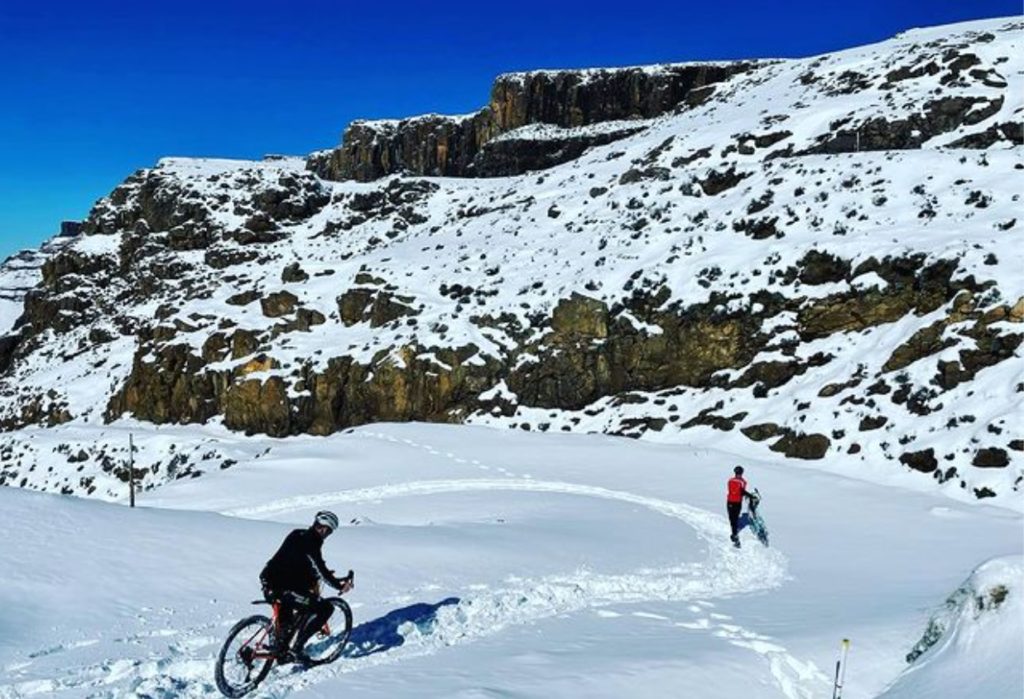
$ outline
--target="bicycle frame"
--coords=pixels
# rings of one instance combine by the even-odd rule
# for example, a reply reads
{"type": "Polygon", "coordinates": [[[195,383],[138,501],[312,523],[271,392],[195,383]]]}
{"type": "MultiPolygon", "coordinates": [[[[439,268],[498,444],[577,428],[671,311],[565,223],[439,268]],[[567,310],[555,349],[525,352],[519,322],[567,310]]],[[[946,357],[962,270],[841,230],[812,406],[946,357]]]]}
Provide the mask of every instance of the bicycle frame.
{"type": "MultiPolygon", "coordinates": [[[[274,629],[275,633],[280,633],[281,629],[280,613],[282,604],[278,601],[270,603],[272,608],[271,625],[258,631],[243,644],[239,652],[248,649],[251,653],[251,658],[255,660],[266,660],[276,658],[276,654],[267,648],[266,642],[268,638],[270,628],[274,629]]],[[[331,635],[329,621],[325,623],[318,633],[321,637],[331,635]]],[[[302,614],[295,628],[299,628],[308,616],[308,612],[302,614]]]]}
{"type": "Polygon", "coordinates": [[[271,621],[272,623],[270,627],[265,626],[250,638],[247,642],[243,644],[239,652],[247,648],[251,649],[253,659],[260,660],[267,660],[275,658],[275,654],[268,649],[266,643],[269,633],[270,628],[273,628],[276,632],[280,630],[280,623],[279,619],[280,605],[279,601],[271,603],[272,610],[271,621]]]}

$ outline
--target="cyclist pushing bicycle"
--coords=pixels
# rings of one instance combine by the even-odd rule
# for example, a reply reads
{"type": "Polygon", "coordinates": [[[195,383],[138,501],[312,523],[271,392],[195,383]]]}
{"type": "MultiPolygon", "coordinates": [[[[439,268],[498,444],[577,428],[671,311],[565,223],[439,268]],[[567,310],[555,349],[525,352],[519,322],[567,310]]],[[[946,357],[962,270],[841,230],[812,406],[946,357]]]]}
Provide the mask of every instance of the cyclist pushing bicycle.
{"type": "Polygon", "coordinates": [[[340,520],[333,512],[321,511],[316,516],[311,527],[290,532],[278,550],[263,568],[260,577],[265,600],[279,605],[278,622],[269,649],[277,655],[280,662],[296,661],[295,648],[300,652],[313,635],[327,623],[334,610],[332,604],[319,596],[319,585],[321,581],[344,594],[353,588],[353,572],[340,579],[325,564],[322,554],[323,541],[337,529],[340,520]],[[292,628],[296,620],[302,621],[301,628],[292,628]],[[296,636],[294,643],[288,642],[294,632],[296,636]]]}

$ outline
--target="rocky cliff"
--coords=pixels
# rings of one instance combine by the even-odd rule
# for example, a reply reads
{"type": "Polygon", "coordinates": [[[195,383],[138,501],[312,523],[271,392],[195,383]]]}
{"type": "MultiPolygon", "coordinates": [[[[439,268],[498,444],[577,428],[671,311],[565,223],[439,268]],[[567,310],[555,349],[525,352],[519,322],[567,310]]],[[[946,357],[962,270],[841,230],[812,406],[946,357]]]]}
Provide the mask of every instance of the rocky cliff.
{"type": "MultiPolygon", "coordinates": [[[[87,454],[67,471],[29,468],[27,430],[41,424],[66,433],[132,418],[160,424],[221,424],[233,430],[273,435],[322,434],[381,420],[453,421],[533,430],[592,431],[820,461],[830,468],[915,473],[958,497],[1015,497],[1024,476],[1021,343],[1024,338],[1024,257],[1019,210],[1024,82],[1019,21],[997,20],[908,33],[882,44],[801,60],[605,71],[541,72],[499,78],[488,106],[475,116],[354,124],[340,150],[260,162],[170,159],[134,174],[94,206],[77,239],[40,263],[39,283],[26,294],[17,330],[2,340],[0,482],[89,493],[119,477],[108,458],[87,454]]],[[[193,472],[163,462],[148,464],[148,483],[193,472]]],[[[59,454],[79,460],[81,450],[64,446],[59,454]]]]}
{"type": "Polygon", "coordinates": [[[507,148],[487,148],[496,137],[526,126],[541,124],[569,129],[615,121],[648,119],[704,102],[712,94],[713,85],[755,68],[756,63],[739,61],[719,64],[686,64],[615,69],[544,71],[500,75],[494,83],[488,105],[472,115],[456,117],[429,115],[396,121],[358,121],[346,129],[340,147],[310,156],[309,168],[325,179],[370,181],[393,174],[460,177],[473,176],[507,176],[549,167],[574,159],[591,146],[603,144],[637,131],[627,127],[599,130],[593,135],[581,129],[561,138],[520,138],[515,154],[507,148]],[[544,153],[524,154],[531,149],[544,153]]]}

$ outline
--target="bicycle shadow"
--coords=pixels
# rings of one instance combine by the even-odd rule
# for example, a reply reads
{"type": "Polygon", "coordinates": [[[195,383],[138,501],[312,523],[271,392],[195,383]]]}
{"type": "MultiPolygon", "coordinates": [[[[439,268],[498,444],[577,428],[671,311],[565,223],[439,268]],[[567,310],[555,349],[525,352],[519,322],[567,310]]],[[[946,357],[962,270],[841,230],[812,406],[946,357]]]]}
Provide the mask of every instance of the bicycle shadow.
{"type": "Polygon", "coordinates": [[[441,608],[458,604],[461,600],[455,597],[450,597],[435,604],[419,603],[395,610],[379,618],[361,624],[353,629],[348,646],[343,654],[346,658],[356,659],[392,650],[405,644],[405,638],[398,630],[406,624],[411,623],[425,633],[430,631],[436,618],[437,613],[441,608]]]}

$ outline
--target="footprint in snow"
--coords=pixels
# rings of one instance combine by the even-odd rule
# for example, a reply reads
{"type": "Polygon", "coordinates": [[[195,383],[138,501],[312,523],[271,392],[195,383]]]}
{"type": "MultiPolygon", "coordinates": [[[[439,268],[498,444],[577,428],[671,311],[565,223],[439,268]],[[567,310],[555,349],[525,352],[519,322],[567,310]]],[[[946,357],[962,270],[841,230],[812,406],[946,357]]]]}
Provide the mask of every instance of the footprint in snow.
{"type": "Polygon", "coordinates": [[[91,646],[99,643],[99,639],[88,639],[60,644],[28,654],[28,658],[32,659],[36,659],[68,651],[91,646]]]}
{"type": "Polygon", "coordinates": [[[144,640],[153,638],[173,636],[179,633],[176,629],[158,629],[157,630],[135,634],[114,640],[115,643],[139,643],[144,640]]]}
{"type": "Polygon", "coordinates": [[[646,612],[634,612],[631,616],[642,618],[660,620],[669,621],[668,617],[663,616],[658,614],[646,612]]]}
{"type": "Polygon", "coordinates": [[[728,615],[711,613],[708,618],[699,618],[693,622],[676,622],[676,626],[693,630],[711,630],[713,636],[720,638],[737,647],[752,651],[768,660],[769,669],[776,684],[787,699],[811,699],[822,694],[830,685],[830,681],[826,675],[819,670],[813,662],[803,662],[789,654],[785,647],[774,642],[771,637],[756,633],[734,624],[716,623],[712,620],[731,619],[728,615]]]}

